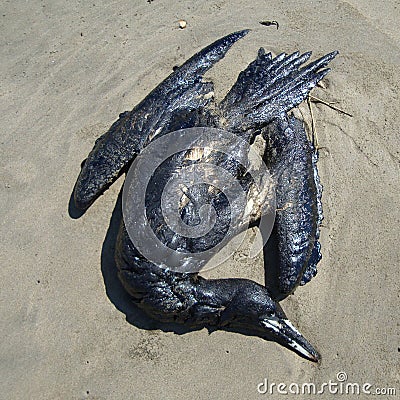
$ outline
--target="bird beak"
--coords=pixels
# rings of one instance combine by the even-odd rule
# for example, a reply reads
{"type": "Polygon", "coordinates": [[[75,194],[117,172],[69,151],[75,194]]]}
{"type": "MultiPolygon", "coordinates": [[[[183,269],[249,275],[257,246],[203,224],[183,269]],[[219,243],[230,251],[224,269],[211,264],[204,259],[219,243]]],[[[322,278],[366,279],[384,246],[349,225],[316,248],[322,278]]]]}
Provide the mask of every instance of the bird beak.
{"type": "Polygon", "coordinates": [[[299,354],[308,359],[314,362],[318,362],[320,359],[320,355],[314,348],[300,333],[291,323],[288,319],[268,318],[261,321],[262,325],[274,334],[277,338],[277,340],[287,347],[292,349],[299,354]]]}

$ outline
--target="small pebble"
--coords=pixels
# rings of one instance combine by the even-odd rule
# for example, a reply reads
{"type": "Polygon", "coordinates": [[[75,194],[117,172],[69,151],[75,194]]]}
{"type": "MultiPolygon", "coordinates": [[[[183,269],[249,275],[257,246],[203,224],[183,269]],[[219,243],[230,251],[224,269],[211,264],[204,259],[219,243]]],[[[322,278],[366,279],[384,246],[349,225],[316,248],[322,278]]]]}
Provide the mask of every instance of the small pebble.
{"type": "Polygon", "coordinates": [[[180,30],[181,29],[185,29],[187,25],[187,22],[184,20],[180,20],[178,21],[179,25],[180,30]]]}

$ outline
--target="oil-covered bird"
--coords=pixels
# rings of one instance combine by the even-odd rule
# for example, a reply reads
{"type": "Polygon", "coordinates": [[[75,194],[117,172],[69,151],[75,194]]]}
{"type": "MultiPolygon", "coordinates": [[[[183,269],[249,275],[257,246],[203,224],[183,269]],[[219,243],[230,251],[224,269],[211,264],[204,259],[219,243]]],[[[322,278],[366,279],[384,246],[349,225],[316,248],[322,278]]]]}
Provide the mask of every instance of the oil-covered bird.
{"type": "MultiPolygon", "coordinates": [[[[150,261],[142,255],[130,238],[123,220],[117,238],[115,258],[121,282],[136,303],[151,317],[164,322],[177,322],[193,327],[233,328],[245,333],[275,340],[312,361],[318,361],[320,356],[310,343],[291,324],[277,301],[293,292],[297,285],[310,279],[320,258],[319,227],[322,218],[321,189],[316,168],[317,152],[307,139],[303,125],[300,121],[288,115],[289,111],[306,99],[310,91],[330,71],[325,67],[338,53],[333,52],[306,65],[312,53],[281,54],[275,57],[260,48],[257,57],[239,76],[235,84],[219,104],[214,100],[214,84],[203,79],[204,73],[223,57],[234,43],[250,31],[244,30],[223,37],[197,53],[171,74],[131,111],[124,112],[105,134],[98,139],[83,165],[74,189],[74,200],[77,208],[85,210],[127,169],[135,158],[146,146],[169,132],[192,127],[212,127],[232,132],[247,143],[252,143],[256,135],[262,134],[266,140],[266,160],[276,183],[276,194],[278,210],[274,230],[277,237],[280,274],[279,279],[280,295],[273,298],[268,288],[246,279],[205,279],[197,273],[176,272],[150,261]]],[[[187,198],[182,207],[182,218],[189,224],[197,218],[204,202],[211,203],[222,216],[230,207],[220,192],[213,192],[201,185],[196,185],[184,194],[187,198]]],[[[162,215],[156,211],[159,198],[150,196],[147,204],[149,224],[160,229],[166,242],[194,252],[197,241],[186,241],[166,228],[162,215]]],[[[188,161],[187,152],[174,155],[159,173],[165,177],[179,170],[188,161]]],[[[246,181],[245,171],[222,156],[219,162],[243,183],[243,191],[251,191],[252,181],[246,181]]],[[[212,235],[208,235],[206,245],[217,243],[222,230],[218,229],[212,235]]],[[[210,152],[203,160],[215,163],[219,156],[210,152]]]]}

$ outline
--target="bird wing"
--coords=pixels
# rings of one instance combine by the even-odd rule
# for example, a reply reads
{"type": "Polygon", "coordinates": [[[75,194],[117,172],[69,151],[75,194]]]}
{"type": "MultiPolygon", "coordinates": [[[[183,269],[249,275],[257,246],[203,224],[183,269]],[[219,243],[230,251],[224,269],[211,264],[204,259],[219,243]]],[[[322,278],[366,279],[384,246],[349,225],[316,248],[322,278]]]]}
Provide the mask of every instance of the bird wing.
{"type": "Polygon", "coordinates": [[[202,75],[217,62],[222,59],[233,44],[248,33],[248,29],[225,36],[213,43],[196,54],[178,68],[159,85],[142,101],[131,111],[120,114],[119,118],[104,135],[97,139],[93,148],[83,165],[74,189],[74,200],[77,207],[82,210],[86,210],[118,177],[140,151],[154,136],[172,128],[179,128],[175,121],[182,116],[203,108],[212,101],[213,86],[211,82],[202,82],[202,75]]]}

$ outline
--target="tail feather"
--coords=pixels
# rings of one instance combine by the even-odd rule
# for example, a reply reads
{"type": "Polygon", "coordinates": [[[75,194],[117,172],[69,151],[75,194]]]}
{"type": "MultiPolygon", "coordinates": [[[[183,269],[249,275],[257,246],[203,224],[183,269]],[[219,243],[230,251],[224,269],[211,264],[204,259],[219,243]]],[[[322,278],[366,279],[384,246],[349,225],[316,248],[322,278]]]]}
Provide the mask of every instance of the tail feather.
{"type": "Polygon", "coordinates": [[[337,51],[328,54],[305,66],[300,68],[311,56],[311,51],[300,55],[297,51],[290,55],[283,53],[273,58],[261,48],[256,59],[243,71],[239,75],[237,81],[219,105],[221,112],[227,122],[227,128],[236,131],[245,131],[268,124],[274,118],[300,104],[320,80],[328,73],[330,69],[324,69],[338,53],[337,51]]]}
{"type": "Polygon", "coordinates": [[[280,113],[279,110],[275,116],[279,115],[281,112],[285,112],[296,106],[305,100],[310,91],[316,86],[316,84],[326,76],[330,69],[326,69],[314,74],[300,76],[290,81],[284,86],[278,88],[265,99],[265,101],[269,101],[275,105],[276,108],[277,104],[282,110],[280,113]]]}

